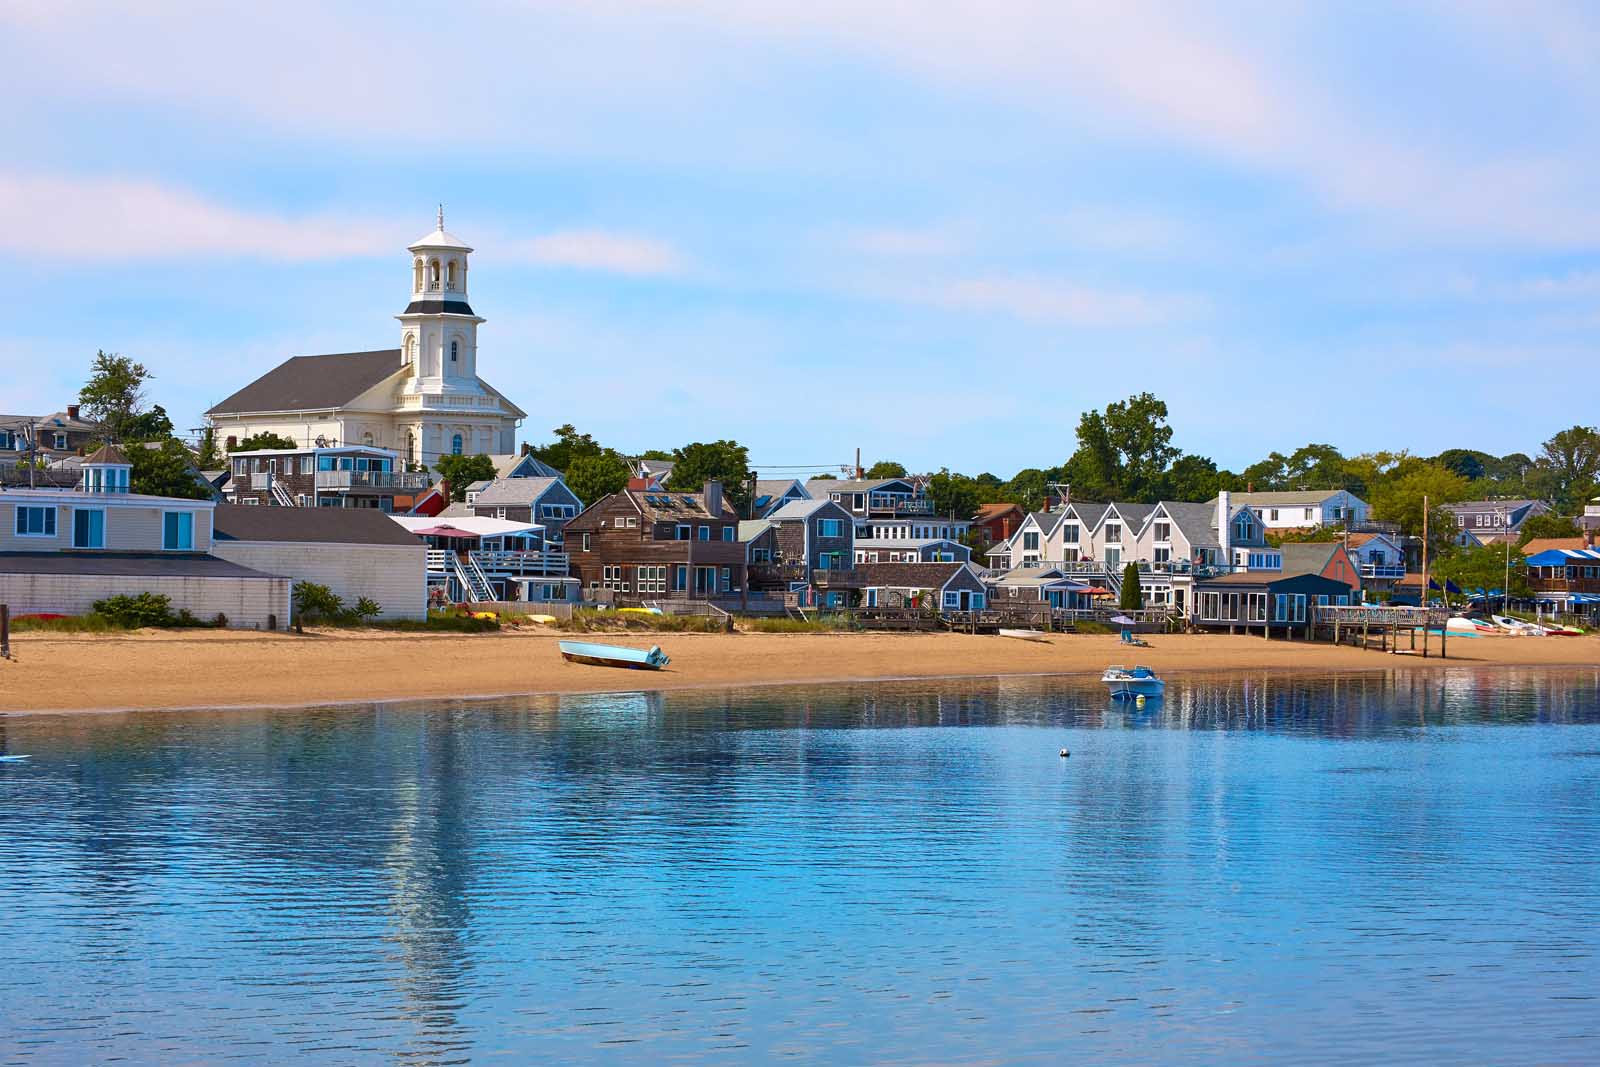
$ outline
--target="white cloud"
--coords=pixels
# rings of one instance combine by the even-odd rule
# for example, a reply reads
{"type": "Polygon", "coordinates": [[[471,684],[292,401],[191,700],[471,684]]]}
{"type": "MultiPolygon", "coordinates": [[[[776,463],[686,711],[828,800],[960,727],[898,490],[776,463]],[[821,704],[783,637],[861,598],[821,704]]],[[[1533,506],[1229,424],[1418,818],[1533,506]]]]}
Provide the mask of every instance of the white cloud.
{"type": "Polygon", "coordinates": [[[673,246],[663,241],[647,237],[595,230],[574,230],[552,233],[512,243],[508,251],[509,258],[545,265],[636,276],[666,276],[682,274],[686,269],[686,260],[673,246]]]}

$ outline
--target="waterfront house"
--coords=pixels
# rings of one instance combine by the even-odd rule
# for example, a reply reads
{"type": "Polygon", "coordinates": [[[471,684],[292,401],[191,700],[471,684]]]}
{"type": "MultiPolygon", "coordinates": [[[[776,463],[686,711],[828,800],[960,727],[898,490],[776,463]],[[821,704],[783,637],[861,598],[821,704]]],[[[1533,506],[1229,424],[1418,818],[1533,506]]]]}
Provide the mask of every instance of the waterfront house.
{"type": "Polygon", "coordinates": [[[935,562],[968,562],[971,558],[970,547],[959,542],[940,538],[921,539],[856,539],[854,557],[856,563],[935,562]]]}
{"type": "Polygon", "coordinates": [[[1103,598],[1092,593],[1092,587],[1065,574],[1061,566],[1046,564],[1015,568],[1006,572],[987,576],[985,580],[989,590],[989,605],[996,608],[1012,605],[1033,605],[1046,604],[1054,610],[1081,610],[1095,607],[1103,598]]]}
{"type": "Polygon", "coordinates": [[[150,593],[168,596],[173,612],[184,611],[207,621],[222,613],[233,626],[264,628],[290,623],[290,577],[259,571],[212,555],[215,501],[153,496],[129,492],[131,465],[118,449],[106,445],[84,459],[81,484],[73,489],[0,489],[0,603],[8,604],[13,614],[54,613],[73,615],[89,613],[94,602],[116,595],[150,593]]]}
{"type": "Polygon", "coordinates": [[[961,540],[972,526],[970,516],[936,516],[932,501],[926,496],[926,481],[906,478],[850,480],[812,479],[805,487],[810,496],[817,499],[829,499],[841,505],[853,518],[858,539],[896,539],[939,538],[961,540]]]}
{"type": "Polygon", "coordinates": [[[983,610],[988,602],[988,590],[977,569],[968,563],[919,563],[897,563],[857,564],[853,578],[854,587],[859,590],[859,605],[864,608],[914,608],[947,611],[966,611],[983,610]]]}
{"type": "Polygon", "coordinates": [[[369,446],[313,447],[233,452],[228,459],[231,477],[223,494],[233,503],[246,506],[366,508],[385,512],[408,511],[429,488],[431,480],[427,473],[401,470],[401,459],[395,451],[369,446]]]}
{"type": "Polygon", "coordinates": [[[1345,489],[1331,490],[1233,493],[1234,504],[1251,507],[1269,532],[1281,532],[1291,530],[1311,530],[1333,525],[1355,526],[1366,522],[1370,514],[1370,505],[1345,489]]]}
{"type": "Polygon", "coordinates": [[[851,514],[833,500],[804,498],[791,500],[764,519],[739,523],[741,539],[746,531],[756,540],[748,547],[750,589],[770,593],[796,593],[803,603],[811,603],[818,585],[837,586],[840,576],[830,573],[850,570],[855,560],[855,526],[851,514]]]}
{"type": "Polygon", "coordinates": [[[1551,506],[1543,501],[1528,499],[1494,500],[1490,499],[1455,503],[1443,505],[1444,509],[1453,515],[1458,531],[1458,543],[1465,543],[1465,539],[1470,537],[1472,543],[1483,545],[1519,539],[1522,526],[1530,518],[1552,512],[1551,506]]]}
{"type": "Polygon", "coordinates": [[[409,302],[398,317],[401,332],[399,348],[290,358],[208,410],[207,421],[230,450],[237,441],[265,431],[287,437],[302,447],[372,446],[396,452],[406,464],[429,467],[446,454],[509,454],[514,451],[516,427],[527,414],[477,375],[478,328],[484,321],[468,303],[468,260],[473,249],[443,229],[442,211],[436,229],[408,247],[409,302]]]}
{"type": "Polygon", "coordinates": [[[1281,560],[1281,574],[1288,576],[1299,574],[1313,574],[1339,582],[1347,587],[1354,602],[1360,600],[1359,593],[1362,587],[1359,569],[1342,542],[1288,542],[1280,546],[1278,550],[1281,560]]]}
{"type": "Polygon", "coordinates": [[[219,504],[214,511],[213,554],[247,568],[326,586],[352,609],[363,596],[377,603],[384,619],[424,619],[428,608],[426,561],[427,549],[422,540],[377,510],[349,508],[274,508],[219,504]]]}
{"type": "Polygon", "coordinates": [[[1280,631],[1304,631],[1314,619],[1314,609],[1320,605],[1350,605],[1353,595],[1349,584],[1314,573],[1286,574],[1268,571],[1246,571],[1199,579],[1193,585],[1195,609],[1190,617],[1192,624],[1209,629],[1225,629],[1232,632],[1271,628],[1280,631]]]}
{"type": "Polygon", "coordinates": [[[569,583],[569,558],[562,545],[548,545],[539,523],[472,515],[441,513],[437,516],[391,515],[393,521],[422,540],[427,548],[426,563],[430,600],[457,603],[528,600],[574,600],[573,583],[569,583]]]}
{"type": "Polygon", "coordinates": [[[1545,550],[1526,558],[1528,582],[1534,598],[1542,610],[1600,619],[1600,549],[1587,547],[1582,549],[1559,548],[1545,550]]]}
{"type": "Polygon", "coordinates": [[[572,576],[580,580],[584,593],[592,599],[635,600],[726,598],[742,594],[746,588],[746,548],[738,539],[738,516],[725,500],[720,483],[711,480],[698,494],[626,488],[592,503],[566,526],[565,536],[572,576]]]}
{"type": "Polygon", "coordinates": [[[1406,576],[1406,549],[1398,535],[1373,532],[1347,534],[1344,542],[1358,570],[1362,589],[1367,592],[1392,592],[1406,576]]]}

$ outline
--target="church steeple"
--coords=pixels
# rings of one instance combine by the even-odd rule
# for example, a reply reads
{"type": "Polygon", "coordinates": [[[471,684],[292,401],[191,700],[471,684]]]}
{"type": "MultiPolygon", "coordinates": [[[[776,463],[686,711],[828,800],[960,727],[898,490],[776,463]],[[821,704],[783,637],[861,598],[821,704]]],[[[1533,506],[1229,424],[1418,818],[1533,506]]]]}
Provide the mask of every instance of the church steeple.
{"type": "Polygon", "coordinates": [[[435,230],[407,246],[411,254],[411,300],[399,318],[402,324],[401,361],[408,366],[422,391],[451,391],[471,384],[476,387],[476,326],[485,320],[477,317],[467,300],[468,258],[473,249],[444,228],[443,204],[439,204],[435,230]]]}

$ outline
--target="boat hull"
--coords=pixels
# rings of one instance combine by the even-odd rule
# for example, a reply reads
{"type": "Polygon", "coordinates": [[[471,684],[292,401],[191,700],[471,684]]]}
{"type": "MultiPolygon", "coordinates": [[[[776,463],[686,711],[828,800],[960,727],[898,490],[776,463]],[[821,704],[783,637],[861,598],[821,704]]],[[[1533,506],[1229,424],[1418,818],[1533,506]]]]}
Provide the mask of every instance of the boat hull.
{"type": "Polygon", "coordinates": [[[1165,683],[1158,679],[1146,679],[1144,680],[1120,680],[1107,682],[1110,694],[1113,699],[1159,698],[1164,695],[1165,683]]]}
{"type": "Polygon", "coordinates": [[[566,661],[589,665],[638,670],[660,670],[671,661],[657,646],[647,651],[622,647],[562,641],[560,645],[561,654],[566,661]]]}

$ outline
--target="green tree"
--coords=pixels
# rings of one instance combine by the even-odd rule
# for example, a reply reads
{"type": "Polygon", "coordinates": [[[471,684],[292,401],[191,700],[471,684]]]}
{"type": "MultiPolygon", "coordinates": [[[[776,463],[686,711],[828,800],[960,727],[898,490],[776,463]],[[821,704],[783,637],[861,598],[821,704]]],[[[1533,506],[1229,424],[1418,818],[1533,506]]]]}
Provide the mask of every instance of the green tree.
{"type": "Polygon", "coordinates": [[[720,440],[708,443],[695,442],[674,450],[672,459],[674,466],[667,488],[682,492],[700,491],[706,481],[720,481],[724,496],[740,515],[746,514],[750,503],[750,479],[754,476],[750,470],[747,448],[732,440],[720,440]]]}
{"type": "MultiPolygon", "coordinates": [[[[1497,544],[1470,548],[1453,547],[1441,553],[1436,562],[1430,564],[1431,575],[1437,579],[1442,587],[1445,581],[1453,582],[1466,593],[1473,594],[1480,590],[1504,590],[1508,564],[1507,545],[1497,544]]],[[[1529,594],[1525,558],[1512,548],[1509,553],[1510,586],[1512,598],[1526,598],[1529,594]]]]}
{"type": "Polygon", "coordinates": [[[1143,608],[1142,588],[1138,564],[1134,561],[1129,561],[1124,569],[1119,600],[1119,607],[1126,610],[1137,610],[1143,608]]]}
{"type": "Polygon", "coordinates": [[[1250,491],[1266,492],[1283,490],[1288,485],[1288,458],[1274,450],[1265,458],[1244,468],[1240,476],[1250,491]]]}
{"type": "Polygon", "coordinates": [[[150,410],[136,413],[127,420],[120,440],[133,442],[163,440],[173,436],[174,428],[169,416],[161,405],[156,404],[150,410]]]}
{"type": "Polygon", "coordinates": [[[492,460],[484,454],[462,455],[446,454],[436,460],[434,469],[448,485],[451,502],[464,502],[467,487],[477,481],[493,479],[496,475],[496,469],[492,460]]]}
{"type": "Polygon", "coordinates": [[[1576,523],[1571,517],[1550,513],[1533,516],[1525,520],[1519,532],[1519,547],[1536,538],[1567,538],[1580,536],[1581,532],[1576,523]]]}
{"type": "Polygon", "coordinates": [[[1167,423],[1168,405],[1147,392],[1107,405],[1103,414],[1092,410],[1081,415],[1077,433],[1078,447],[1068,464],[1068,479],[1078,495],[1092,499],[1120,499],[1152,502],[1159,497],[1162,476],[1180,451],[1171,444],[1172,430],[1167,423]]]}
{"type": "Polygon", "coordinates": [[[121,355],[100,350],[92,361],[89,379],[80,390],[78,398],[84,417],[99,423],[106,438],[118,442],[130,440],[135,418],[144,410],[145,384],[154,377],[144,365],[121,355]]]}
{"type": "Polygon", "coordinates": [[[277,450],[294,449],[298,447],[297,443],[292,439],[269,431],[261,431],[237,442],[230,451],[234,453],[264,450],[277,450]]]}
{"type": "Polygon", "coordinates": [[[1287,458],[1285,476],[1290,487],[1311,490],[1345,488],[1349,477],[1349,471],[1344,457],[1333,445],[1313,443],[1300,447],[1287,458]]]}
{"type": "Polygon", "coordinates": [[[959,474],[952,474],[946,467],[930,477],[925,491],[937,516],[970,519],[976,512],[982,501],[978,486],[972,478],[959,474]]]}
{"type": "Polygon", "coordinates": [[[1571,511],[1594,493],[1597,481],[1600,477],[1600,430],[1579,425],[1560,431],[1542,445],[1540,455],[1535,464],[1534,483],[1560,510],[1571,511]]]}
{"type": "Polygon", "coordinates": [[[159,443],[151,442],[134,444],[123,449],[131,465],[130,488],[133,493],[191,499],[208,499],[214,494],[200,477],[191,452],[179,440],[169,438],[159,443]]]}
{"type": "Polygon", "coordinates": [[[1221,487],[1221,474],[1213,461],[1206,457],[1195,455],[1184,455],[1177,458],[1163,478],[1163,498],[1180,501],[1206,501],[1215,496],[1221,487]]]}
{"type": "Polygon", "coordinates": [[[1496,457],[1481,451],[1457,448],[1444,450],[1432,461],[1438,465],[1449,469],[1472,482],[1486,477],[1496,457]]]}
{"type": "Polygon", "coordinates": [[[605,453],[597,455],[575,458],[566,470],[565,481],[568,487],[587,506],[612,493],[620,491],[627,485],[631,472],[626,462],[614,453],[605,453]]]}
{"type": "Polygon", "coordinates": [[[1467,499],[1473,495],[1473,487],[1466,479],[1449,469],[1418,461],[1408,466],[1405,474],[1384,481],[1370,496],[1375,518],[1400,524],[1403,533],[1409,536],[1421,536],[1425,498],[1429,508],[1428,528],[1431,552],[1438,553],[1448,544],[1457,530],[1454,518],[1442,505],[1467,499]]]}
{"type": "Polygon", "coordinates": [[[208,426],[201,433],[196,464],[203,470],[212,470],[220,467],[226,462],[217,444],[215,429],[208,426]]]}
{"type": "Polygon", "coordinates": [[[523,451],[558,470],[566,472],[574,461],[581,458],[598,456],[613,451],[602,446],[590,434],[580,434],[571,423],[554,428],[555,441],[544,445],[536,446],[525,445],[523,451]]]}
{"type": "Polygon", "coordinates": [[[1036,468],[1029,468],[1018,472],[1012,479],[1001,486],[997,494],[1002,500],[1019,504],[1027,513],[1041,510],[1049,493],[1048,478],[1044,471],[1036,468]]]}
{"type": "Polygon", "coordinates": [[[875,463],[865,471],[865,477],[869,479],[879,479],[902,478],[906,477],[907,471],[903,465],[893,461],[882,460],[875,463]]]}

